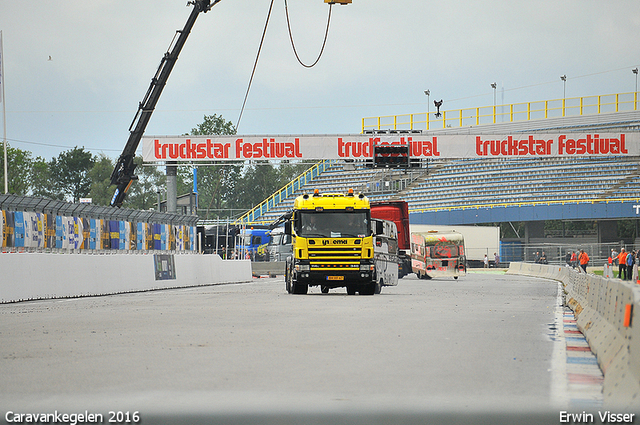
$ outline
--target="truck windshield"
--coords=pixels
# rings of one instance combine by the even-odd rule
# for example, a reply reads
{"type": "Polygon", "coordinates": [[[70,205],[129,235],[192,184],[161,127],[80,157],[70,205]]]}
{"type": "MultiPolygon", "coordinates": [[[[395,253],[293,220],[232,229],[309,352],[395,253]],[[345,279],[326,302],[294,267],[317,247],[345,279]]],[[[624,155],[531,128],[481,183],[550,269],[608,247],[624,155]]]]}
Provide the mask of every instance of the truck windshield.
{"type": "Polygon", "coordinates": [[[370,223],[370,216],[368,211],[361,211],[347,212],[342,210],[338,211],[328,211],[326,210],[322,212],[308,211],[300,211],[300,219],[297,223],[296,234],[302,237],[347,237],[360,238],[370,236],[371,232],[370,223]]]}

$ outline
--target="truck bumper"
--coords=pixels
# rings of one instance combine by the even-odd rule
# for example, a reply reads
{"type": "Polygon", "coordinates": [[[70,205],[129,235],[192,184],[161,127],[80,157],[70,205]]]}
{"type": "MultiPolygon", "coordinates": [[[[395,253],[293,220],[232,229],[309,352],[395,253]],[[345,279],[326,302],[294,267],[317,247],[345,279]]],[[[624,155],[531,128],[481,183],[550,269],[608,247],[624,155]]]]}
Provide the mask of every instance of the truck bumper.
{"type": "Polygon", "coordinates": [[[309,271],[299,271],[294,273],[294,279],[298,282],[312,286],[325,286],[330,288],[345,287],[352,285],[368,284],[374,281],[375,277],[374,271],[351,271],[329,270],[324,271],[314,270],[309,271]]]}

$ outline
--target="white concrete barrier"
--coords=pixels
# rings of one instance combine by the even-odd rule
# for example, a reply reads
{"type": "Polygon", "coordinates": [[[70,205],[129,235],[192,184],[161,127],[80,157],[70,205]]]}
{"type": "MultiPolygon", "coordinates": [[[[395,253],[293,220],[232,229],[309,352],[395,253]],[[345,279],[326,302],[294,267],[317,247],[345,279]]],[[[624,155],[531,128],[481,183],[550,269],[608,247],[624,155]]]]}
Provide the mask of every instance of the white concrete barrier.
{"type": "Polygon", "coordinates": [[[79,254],[23,253],[0,253],[0,303],[29,300],[114,294],[119,293],[236,282],[246,282],[252,280],[250,260],[222,260],[218,255],[174,254],[163,252],[148,253],[101,255],[79,254]]]}
{"type": "Polygon", "coordinates": [[[507,273],[548,278],[562,282],[567,305],[574,311],[578,327],[585,336],[604,374],[603,392],[605,405],[609,407],[627,408],[636,410],[640,409],[640,285],[626,281],[605,278],[590,274],[580,273],[570,268],[557,266],[523,263],[512,263],[507,273]]]}

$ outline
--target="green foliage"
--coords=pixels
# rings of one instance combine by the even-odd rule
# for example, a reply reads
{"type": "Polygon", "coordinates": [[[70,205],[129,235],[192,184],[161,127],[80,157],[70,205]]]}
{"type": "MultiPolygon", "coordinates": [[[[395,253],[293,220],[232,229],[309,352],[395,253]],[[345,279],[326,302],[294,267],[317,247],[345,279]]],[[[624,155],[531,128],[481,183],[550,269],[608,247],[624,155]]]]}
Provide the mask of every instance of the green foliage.
{"type": "Polygon", "coordinates": [[[154,204],[157,204],[157,192],[165,187],[166,183],[166,177],[163,171],[157,167],[151,166],[142,166],[143,160],[142,156],[136,156],[134,162],[137,164],[136,171],[138,178],[132,185],[123,204],[123,207],[135,209],[146,210],[154,208],[154,204]]]}
{"type": "Polygon", "coordinates": [[[634,241],[637,236],[637,220],[631,219],[625,220],[618,220],[617,236],[619,240],[623,240],[634,241]]]}
{"type": "Polygon", "coordinates": [[[204,121],[196,127],[191,130],[190,135],[231,135],[236,134],[236,129],[230,121],[226,121],[221,115],[212,114],[214,115],[204,115],[204,121]]]}
{"type": "Polygon", "coordinates": [[[87,197],[91,189],[91,182],[88,176],[91,169],[96,162],[92,154],[82,148],[76,147],[59,154],[58,158],[53,158],[49,165],[51,180],[58,193],[65,198],[71,198],[72,202],[78,202],[80,198],[87,197]]]}
{"type": "Polygon", "coordinates": [[[38,157],[33,162],[31,168],[31,195],[56,199],[63,199],[62,195],[58,195],[54,189],[51,178],[49,164],[43,157],[38,157]]]}
{"type": "MultiPolygon", "coordinates": [[[[7,158],[8,192],[12,194],[21,195],[26,195],[30,189],[30,181],[29,174],[32,163],[32,156],[31,152],[25,151],[7,146],[7,158]]],[[[4,193],[4,148],[0,142],[0,186],[2,189],[1,193],[4,193]]]]}
{"type": "Polygon", "coordinates": [[[88,173],[88,178],[91,183],[89,197],[92,198],[92,203],[96,205],[105,206],[109,206],[113,192],[111,189],[110,177],[114,167],[114,162],[103,154],[99,154],[94,165],[88,173]]]}

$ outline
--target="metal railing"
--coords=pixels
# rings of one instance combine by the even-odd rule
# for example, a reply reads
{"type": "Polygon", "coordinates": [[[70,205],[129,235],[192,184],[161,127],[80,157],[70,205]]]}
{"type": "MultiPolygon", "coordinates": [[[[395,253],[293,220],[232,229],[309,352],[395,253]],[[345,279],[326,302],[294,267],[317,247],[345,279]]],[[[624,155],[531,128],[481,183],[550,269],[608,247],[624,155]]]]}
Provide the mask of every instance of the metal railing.
{"type": "Polygon", "coordinates": [[[556,200],[538,201],[522,202],[500,203],[475,204],[451,206],[442,206],[422,208],[411,208],[410,206],[409,213],[415,213],[458,210],[495,208],[534,206],[542,206],[590,203],[588,204],[603,203],[639,202],[640,202],[640,198],[612,198],[608,199],[572,199],[556,200]]]}
{"type": "Polygon", "coordinates": [[[332,165],[335,160],[322,160],[313,166],[262,202],[236,220],[234,224],[238,225],[256,223],[258,218],[269,211],[282,201],[290,196],[306,184],[314,179],[332,165]]]}
{"type": "Polygon", "coordinates": [[[198,220],[198,216],[158,212],[154,210],[138,210],[123,208],[118,208],[81,203],[73,203],[41,197],[36,197],[7,194],[1,194],[0,199],[0,210],[34,212],[57,215],[120,221],[153,223],[178,224],[194,226],[198,220]]]}
{"type": "Polygon", "coordinates": [[[431,130],[445,128],[455,128],[490,124],[527,121],[531,120],[577,116],[630,111],[637,111],[639,100],[638,92],[578,97],[499,105],[441,111],[441,116],[433,119],[434,113],[422,113],[369,117],[362,118],[362,132],[369,130],[431,130]]]}

